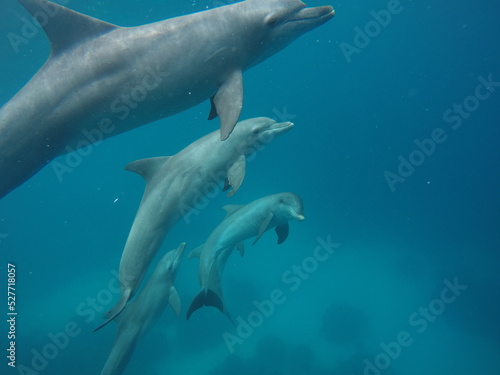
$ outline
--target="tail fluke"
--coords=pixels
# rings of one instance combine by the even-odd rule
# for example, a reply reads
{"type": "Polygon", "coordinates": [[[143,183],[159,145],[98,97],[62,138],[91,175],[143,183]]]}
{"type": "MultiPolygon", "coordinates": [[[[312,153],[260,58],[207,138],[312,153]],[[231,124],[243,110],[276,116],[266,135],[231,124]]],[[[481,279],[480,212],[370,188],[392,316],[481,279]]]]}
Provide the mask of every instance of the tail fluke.
{"type": "Polygon", "coordinates": [[[130,294],[131,294],[130,290],[123,292],[119,300],[115,306],[112,309],[105,313],[105,317],[107,320],[103,323],[94,329],[93,332],[95,332],[99,330],[105,326],[114,319],[122,312],[130,298],[130,294]]]}
{"type": "Polygon", "coordinates": [[[186,319],[189,319],[192,313],[198,309],[204,306],[212,306],[217,308],[228,317],[229,320],[234,324],[233,320],[224,308],[223,300],[213,290],[209,289],[202,289],[195,297],[192,302],[187,312],[186,319]]]}

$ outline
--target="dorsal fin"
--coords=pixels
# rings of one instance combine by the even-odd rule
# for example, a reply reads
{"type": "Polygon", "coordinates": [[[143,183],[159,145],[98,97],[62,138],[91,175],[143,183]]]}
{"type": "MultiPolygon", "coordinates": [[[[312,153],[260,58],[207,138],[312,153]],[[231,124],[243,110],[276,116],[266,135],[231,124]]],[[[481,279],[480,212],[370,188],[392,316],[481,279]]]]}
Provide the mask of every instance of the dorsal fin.
{"type": "Polygon", "coordinates": [[[168,155],[163,157],[156,157],[137,160],[126,165],[125,169],[136,173],[141,175],[145,180],[147,184],[151,178],[156,172],[159,169],[163,166],[170,157],[168,155]]]}
{"type": "Polygon", "coordinates": [[[195,257],[200,258],[202,250],[203,250],[204,244],[198,246],[194,249],[188,254],[188,259],[195,258],[195,257]]]}
{"type": "Polygon", "coordinates": [[[226,218],[230,216],[243,207],[245,205],[225,205],[222,207],[226,212],[226,218]]]}
{"type": "Polygon", "coordinates": [[[89,39],[95,38],[119,27],[117,26],[71,10],[61,5],[44,0],[18,0],[21,5],[30,13],[39,21],[49,40],[52,48],[51,57],[77,44],[89,39]],[[41,14],[45,15],[42,18],[41,14]]]}

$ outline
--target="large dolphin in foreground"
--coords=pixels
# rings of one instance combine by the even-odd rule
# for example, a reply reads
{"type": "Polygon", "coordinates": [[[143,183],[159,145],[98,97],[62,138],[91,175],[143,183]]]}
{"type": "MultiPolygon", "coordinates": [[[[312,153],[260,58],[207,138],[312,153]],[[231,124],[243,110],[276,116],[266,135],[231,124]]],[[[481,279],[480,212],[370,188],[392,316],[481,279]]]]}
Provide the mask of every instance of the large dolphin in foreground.
{"type": "Polygon", "coordinates": [[[199,257],[199,279],[201,286],[201,290],[193,300],[187,312],[187,320],[193,312],[205,305],[217,307],[232,321],[224,306],[220,281],[225,264],[232,250],[237,247],[242,256],[244,252],[243,240],[256,236],[253,245],[258,241],[265,231],[275,228],[278,238],[279,245],[287,238],[289,230],[288,220],[304,220],[302,199],[293,193],[285,192],[264,197],[243,206],[229,205],[224,207],[227,212],[227,216],[212,232],[205,243],[195,249],[189,254],[189,258],[199,257]]]}
{"type": "Polygon", "coordinates": [[[162,313],[167,305],[171,306],[178,317],[180,315],[181,303],[180,298],[174,284],[177,271],[182,259],[185,243],[181,243],[178,248],[167,253],[159,262],[147,283],[136,299],[130,303],[120,316],[116,318],[118,326],[117,335],[112,350],[100,375],[116,375],[121,374],[132,355],[138,341],[141,337],[156,321],[162,313]]]}
{"type": "Polygon", "coordinates": [[[291,122],[278,123],[272,119],[261,117],[239,122],[230,138],[221,142],[219,129],[199,139],[172,157],[161,157],[138,160],[127,165],[126,169],[133,171],[144,177],[146,184],[145,191],[122,254],[119,271],[121,294],[116,306],[106,314],[107,321],[94,330],[100,329],[121,312],[138,288],[165,236],[171,227],[198,205],[202,198],[225,180],[225,190],[232,186],[228,196],[233,195],[241,185],[245,174],[245,155],[253,152],[271,141],[274,137],[287,131],[294,126],[291,122]]]}
{"type": "Polygon", "coordinates": [[[46,20],[42,26],[50,41],[51,51],[49,59],[29,82],[8,102],[0,109],[0,198],[21,184],[58,156],[162,118],[181,112],[210,98],[212,105],[209,118],[220,117],[222,141],[228,137],[239,118],[243,99],[242,72],[275,54],[301,35],[330,20],[335,15],[331,6],[308,8],[300,0],[249,0],[201,12],[136,27],[119,27],[70,10],[60,5],[43,0],[18,0],[30,13],[46,20]]]}

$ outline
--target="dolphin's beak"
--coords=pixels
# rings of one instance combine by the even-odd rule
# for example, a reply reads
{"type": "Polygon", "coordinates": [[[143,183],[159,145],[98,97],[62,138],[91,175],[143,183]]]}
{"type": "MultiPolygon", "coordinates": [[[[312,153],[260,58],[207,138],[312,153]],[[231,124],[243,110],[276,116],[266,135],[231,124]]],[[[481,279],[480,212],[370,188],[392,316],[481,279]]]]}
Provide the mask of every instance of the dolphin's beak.
{"type": "Polygon", "coordinates": [[[174,257],[178,262],[182,258],[186,243],[184,242],[182,242],[175,251],[174,256],[174,257]]]}
{"type": "Polygon", "coordinates": [[[306,24],[310,24],[311,27],[314,28],[321,25],[329,20],[335,16],[335,12],[332,6],[319,6],[321,7],[305,8],[296,13],[293,18],[290,19],[286,22],[300,22],[306,24]]]}
{"type": "Polygon", "coordinates": [[[294,123],[290,122],[283,122],[281,123],[274,123],[267,131],[271,133],[273,136],[281,134],[286,132],[290,130],[294,125],[294,123]]]}
{"type": "Polygon", "coordinates": [[[290,211],[291,215],[294,219],[298,221],[302,221],[305,220],[305,216],[302,212],[302,210],[297,210],[291,207],[290,206],[290,211]]]}

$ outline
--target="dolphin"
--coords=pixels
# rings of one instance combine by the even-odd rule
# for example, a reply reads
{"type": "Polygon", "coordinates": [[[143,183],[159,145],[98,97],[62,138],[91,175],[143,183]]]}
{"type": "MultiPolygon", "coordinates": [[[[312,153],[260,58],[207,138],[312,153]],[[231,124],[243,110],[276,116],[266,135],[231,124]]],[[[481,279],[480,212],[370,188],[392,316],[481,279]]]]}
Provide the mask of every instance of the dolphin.
{"type": "Polygon", "coordinates": [[[220,131],[217,130],[199,139],[172,157],[160,157],[138,160],[128,164],[125,168],[142,176],[146,182],[146,188],[123,251],[119,271],[121,294],[116,306],[104,315],[108,319],[94,330],[100,329],[120,313],[137,290],[152,260],[156,254],[167,232],[183,217],[188,218],[190,211],[198,205],[203,197],[224,181],[224,190],[231,188],[227,195],[232,196],[240,187],[244,178],[246,162],[245,156],[268,143],[275,137],[291,129],[295,125],[290,122],[279,123],[269,118],[261,117],[241,121],[235,129],[231,137],[225,141],[220,141],[220,131]]]}
{"type": "Polygon", "coordinates": [[[220,281],[225,264],[235,245],[243,256],[244,252],[243,240],[256,236],[253,245],[260,239],[264,232],[274,228],[278,236],[278,245],[286,240],[289,230],[288,221],[293,219],[300,221],[304,220],[302,199],[294,193],[285,192],[264,197],[243,206],[235,205],[229,205],[222,207],[227,211],[227,216],[212,232],[205,243],[195,249],[189,254],[188,258],[199,257],[199,279],[201,286],[201,291],[194,297],[186,316],[188,320],[192,313],[203,306],[215,306],[221,311],[232,321],[224,306],[220,281]]]}
{"type": "Polygon", "coordinates": [[[242,72],[266,59],[281,50],[301,35],[325,23],[335,15],[332,6],[308,8],[300,0],[249,0],[167,20],[135,27],[120,27],[73,11],[60,5],[43,0],[17,0],[34,16],[46,20],[42,26],[51,44],[51,52],[47,61],[31,80],[10,100],[0,110],[0,198],[34,175],[54,158],[148,123],[176,114],[209,99],[211,103],[209,119],[220,117],[221,140],[228,138],[239,118],[243,100],[242,72]]]}
{"type": "Polygon", "coordinates": [[[178,268],[181,262],[185,246],[185,243],[181,243],[178,248],[167,253],[159,262],[147,283],[138,295],[116,319],[118,330],[114,345],[102,371],[100,375],[116,375],[121,374],[132,355],[138,341],[147,330],[155,323],[162,313],[167,305],[171,306],[177,316],[180,316],[181,302],[177,291],[174,286],[174,282],[178,268]]]}

